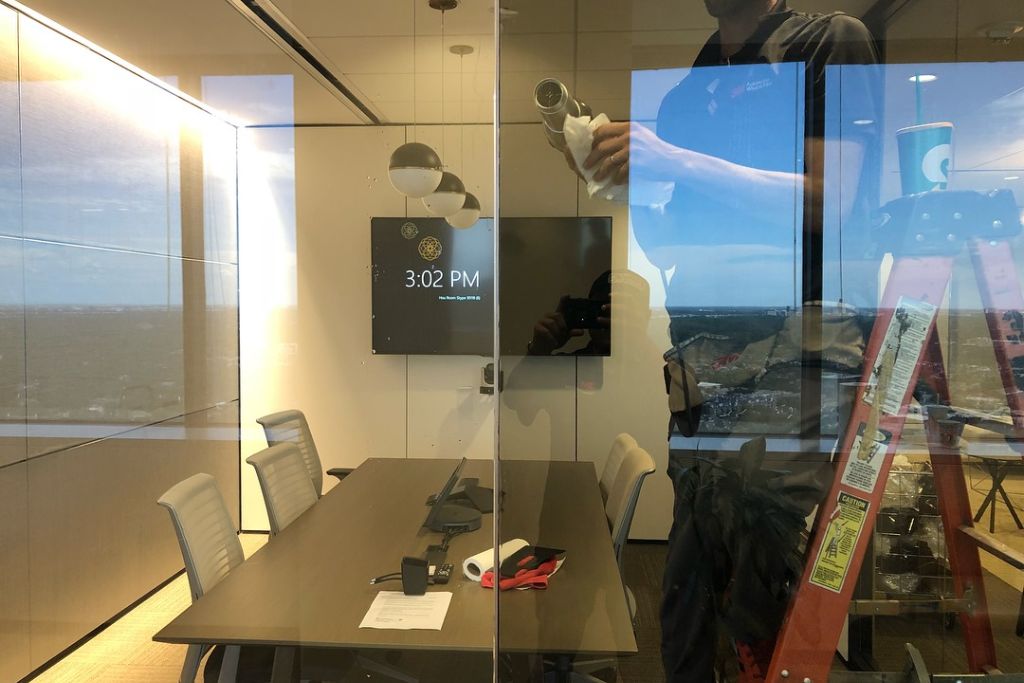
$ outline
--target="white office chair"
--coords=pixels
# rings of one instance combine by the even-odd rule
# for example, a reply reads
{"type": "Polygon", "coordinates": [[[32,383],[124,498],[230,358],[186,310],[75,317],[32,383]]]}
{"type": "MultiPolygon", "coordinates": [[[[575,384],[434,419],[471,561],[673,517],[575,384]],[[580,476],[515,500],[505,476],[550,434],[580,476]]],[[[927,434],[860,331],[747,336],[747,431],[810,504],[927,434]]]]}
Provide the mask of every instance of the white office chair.
{"type": "MultiPolygon", "coordinates": [[[[223,498],[210,474],[197,474],[171,487],[157,502],[168,510],[176,533],[184,561],[193,601],[197,600],[216,585],[234,568],[244,561],[243,551],[223,498]]],[[[198,672],[199,663],[210,646],[189,645],[180,677],[181,683],[193,683],[198,672]]],[[[235,681],[240,651],[238,646],[225,647],[220,670],[220,681],[235,681]]]]}
{"type": "MultiPolygon", "coordinates": [[[[169,511],[183,556],[193,601],[208,592],[232,570],[244,561],[243,551],[225,503],[211,475],[197,474],[177,484],[160,497],[158,503],[169,511]]],[[[361,672],[352,668],[357,662],[363,670],[375,672],[405,683],[415,683],[416,679],[389,666],[359,655],[353,658],[346,652],[312,649],[302,649],[300,658],[303,677],[318,680],[338,680],[361,672]]],[[[241,669],[248,677],[269,680],[274,658],[274,648],[218,646],[210,656],[206,668],[206,678],[210,680],[212,666],[219,666],[219,683],[233,683],[238,675],[240,655],[244,662],[241,669]]],[[[189,645],[179,683],[193,683],[198,673],[199,664],[210,647],[201,645],[189,645]]],[[[312,485],[301,468],[302,478],[312,494],[312,485]]],[[[283,528],[291,521],[285,513],[283,528]]],[[[279,469],[269,477],[275,479],[281,473],[279,469]]]]}
{"type": "MultiPolygon", "coordinates": [[[[649,452],[635,444],[623,457],[609,489],[605,506],[605,513],[611,532],[613,547],[615,553],[631,619],[635,619],[637,608],[635,597],[625,582],[623,572],[623,557],[636,507],[644,480],[657,469],[655,463],[649,452]]],[[[591,673],[614,667],[616,663],[615,659],[606,658],[590,660],[574,660],[571,665],[570,680],[582,683],[601,683],[591,673]]],[[[631,439],[628,435],[620,435],[616,441],[624,436],[631,439]]],[[[554,677],[550,675],[545,676],[549,679],[554,677]]]]}
{"type": "MultiPolygon", "coordinates": [[[[266,505],[272,536],[277,535],[304,512],[317,503],[318,498],[301,452],[292,442],[279,443],[250,456],[246,460],[256,471],[266,505]]],[[[369,658],[358,653],[354,659],[364,670],[374,672],[405,683],[417,683],[418,679],[392,666],[369,658]]],[[[302,664],[304,671],[326,671],[326,675],[320,675],[315,678],[333,679],[330,657],[326,666],[319,662],[324,657],[318,650],[308,650],[304,653],[302,664]]]]}
{"type": "Polygon", "coordinates": [[[599,485],[603,501],[606,502],[623,460],[628,452],[638,445],[635,439],[627,433],[621,433],[614,439],[600,476],[599,485]]]}
{"type": "MultiPolygon", "coordinates": [[[[300,410],[286,410],[258,418],[257,422],[263,427],[268,446],[272,446],[282,443],[290,443],[296,446],[300,452],[318,497],[322,495],[323,483],[323,475],[322,464],[306,418],[300,410]]],[[[326,474],[342,479],[353,471],[349,468],[330,468],[326,474]]]]}
{"type": "Polygon", "coordinates": [[[291,443],[279,443],[250,456],[245,460],[255,469],[263,495],[269,519],[271,535],[275,536],[316,503],[318,498],[299,449],[291,443]]]}
{"type": "Polygon", "coordinates": [[[657,469],[654,460],[646,450],[635,445],[624,457],[608,496],[605,507],[605,513],[611,528],[613,546],[621,574],[623,569],[623,554],[628,538],[636,507],[644,480],[657,469]]]}

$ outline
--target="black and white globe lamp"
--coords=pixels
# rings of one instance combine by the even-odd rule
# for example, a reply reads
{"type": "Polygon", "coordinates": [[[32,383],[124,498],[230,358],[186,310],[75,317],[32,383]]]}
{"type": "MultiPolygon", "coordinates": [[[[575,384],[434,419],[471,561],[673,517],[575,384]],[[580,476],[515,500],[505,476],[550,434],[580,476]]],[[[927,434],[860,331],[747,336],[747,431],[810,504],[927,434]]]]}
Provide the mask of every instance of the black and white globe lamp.
{"type": "Polygon", "coordinates": [[[447,222],[453,227],[459,229],[466,229],[472,227],[480,217],[481,209],[478,199],[472,194],[467,191],[462,208],[453,215],[446,218],[447,222]]]}
{"type": "Polygon", "coordinates": [[[441,158],[430,146],[418,142],[413,142],[400,145],[391,155],[388,172],[390,181],[395,189],[410,198],[424,198],[436,191],[444,175],[441,158]]]}
{"type": "Polygon", "coordinates": [[[452,216],[462,209],[466,198],[466,192],[463,182],[455,175],[445,170],[438,185],[434,190],[422,199],[423,204],[429,214],[436,216],[447,217],[452,216]]]}

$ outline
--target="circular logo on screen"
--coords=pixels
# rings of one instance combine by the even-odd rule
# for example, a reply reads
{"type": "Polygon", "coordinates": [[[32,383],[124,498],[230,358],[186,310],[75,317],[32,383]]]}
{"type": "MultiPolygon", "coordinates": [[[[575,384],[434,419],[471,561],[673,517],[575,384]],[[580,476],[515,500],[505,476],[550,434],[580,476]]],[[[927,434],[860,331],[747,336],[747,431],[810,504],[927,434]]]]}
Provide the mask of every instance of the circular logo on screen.
{"type": "Polygon", "coordinates": [[[442,244],[438,239],[432,236],[427,236],[421,240],[418,246],[418,251],[421,257],[427,261],[434,261],[442,254],[442,244]]]}
{"type": "Polygon", "coordinates": [[[401,234],[405,239],[410,240],[414,238],[418,235],[418,227],[414,223],[410,222],[406,222],[400,227],[401,234]]]}

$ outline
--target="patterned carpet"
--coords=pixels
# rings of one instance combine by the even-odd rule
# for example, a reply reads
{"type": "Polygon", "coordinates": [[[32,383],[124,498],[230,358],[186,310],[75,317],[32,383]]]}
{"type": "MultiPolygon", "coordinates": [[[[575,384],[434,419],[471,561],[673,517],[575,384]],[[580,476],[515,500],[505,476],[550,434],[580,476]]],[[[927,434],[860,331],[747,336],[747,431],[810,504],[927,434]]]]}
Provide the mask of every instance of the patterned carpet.
{"type": "MultiPolygon", "coordinates": [[[[81,683],[88,682],[131,683],[178,683],[185,650],[184,646],[152,642],[152,636],[191,603],[187,578],[183,573],[88,641],[33,679],[37,683],[81,683]]],[[[240,538],[247,558],[267,541],[267,535],[243,534],[240,538]]]]}

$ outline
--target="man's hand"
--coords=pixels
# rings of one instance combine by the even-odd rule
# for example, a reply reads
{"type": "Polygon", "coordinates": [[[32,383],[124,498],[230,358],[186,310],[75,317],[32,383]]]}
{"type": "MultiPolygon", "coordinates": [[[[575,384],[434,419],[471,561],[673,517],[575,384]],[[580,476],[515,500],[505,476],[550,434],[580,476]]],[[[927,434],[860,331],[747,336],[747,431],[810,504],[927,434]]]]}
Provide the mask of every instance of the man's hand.
{"type": "Polygon", "coordinates": [[[585,169],[598,168],[593,180],[599,181],[612,176],[614,184],[624,184],[628,182],[631,167],[636,171],[652,178],[669,179],[673,158],[679,154],[680,150],[661,139],[645,126],[629,122],[613,122],[600,127],[595,132],[591,153],[583,164],[585,169]]]}
{"type": "Polygon", "coordinates": [[[562,297],[559,303],[557,311],[545,314],[534,326],[533,337],[527,349],[530,355],[549,355],[557,349],[563,346],[573,337],[578,337],[584,335],[584,330],[576,329],[569,329],[563,313],[566,297],[562,297]]]}

